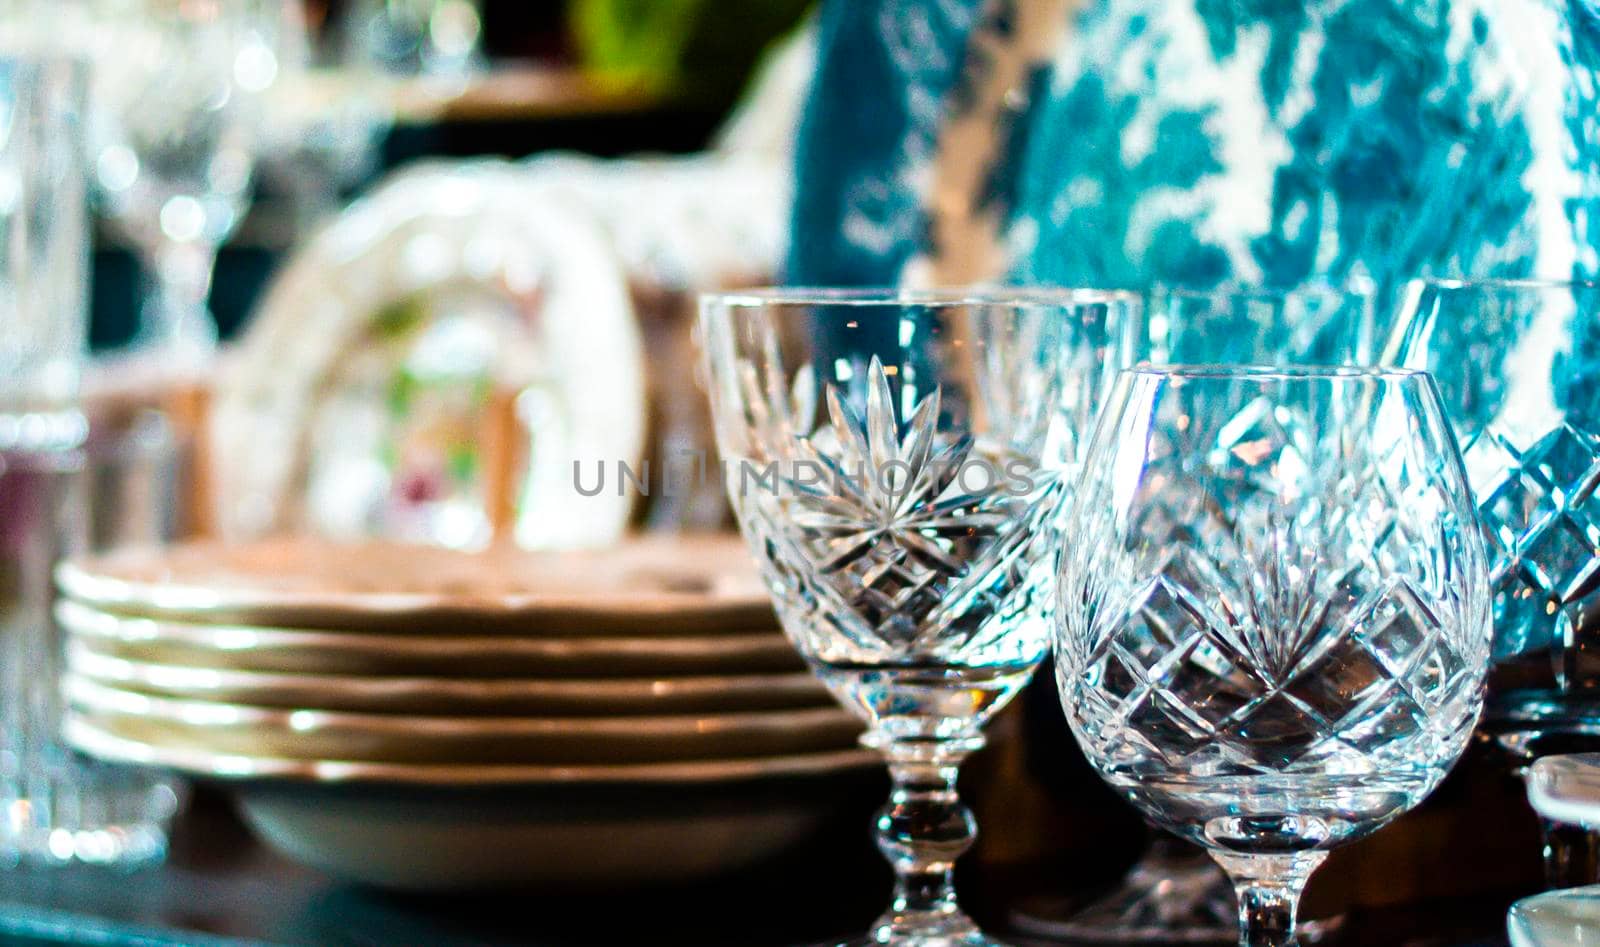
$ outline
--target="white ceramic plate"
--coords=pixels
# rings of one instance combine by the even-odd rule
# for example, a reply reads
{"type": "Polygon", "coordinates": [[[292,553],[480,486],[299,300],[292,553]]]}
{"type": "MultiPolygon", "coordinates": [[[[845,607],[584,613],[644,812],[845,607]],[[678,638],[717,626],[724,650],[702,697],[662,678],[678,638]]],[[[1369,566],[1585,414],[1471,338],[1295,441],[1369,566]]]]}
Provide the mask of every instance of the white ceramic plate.
{"type": "Polygon", "coordinates": [[[631,764],[421,764],[295,759],[217,753],[206,750],[155,745],[115,735],[71,714],[64,727],[69,743],[84,752],[109,761],[174,770],[197,778],[229,781],[388,785],[450,788],[609,784],[681,785],[774,780],[819,776],[883,767],[880,754],[860,747],[791,755],[631,764]]]}
{"type": "Polygon", "coordinates": [[[344,880],[402,891],[456,891],[542,885],[607,886],[685,880],[731,871],[783,851],[813,834],[839,806],[837,798],[787,799],[785,803],[720,811],[710,806],[696,813],[659,816],[619,810],[575,816],[558,809],[545,810],[526,802],[487,807],[479,799],[442,797],[422,800],[302,799],[291,796],[261,796],[239,793],[240,811],[261,839],[289,858],[344,880]]]}
{"type": "Polygon", "coordinates": [[[604,231],[581,206],[501,161],[413,166],[347,208],[288,262],[274,281],[238,348],[238,357],[217,383],[210,430],[221,536],[247,538],[287,531],[326,533],[352,525],[319,517],[311,447],[329,404],[362,399],[368,376],[348,374],[368,357],[387,357],[382,327],[396,309],[436,300],[446,314],[477,316],[475,332],[495,331],[492,373],[496,383],[539,396],[538,447],[518,491],[517,542],[532,549],[604,544],[621,536],[631,511],[633,495],[609,489],[587,498],[572,488],[572,465],[636,459],[642,450],[646,419],[642,347],[624,273],[604,231]]]}
{"type": "Polygon", "coordinates": [[[662,813],[656,808],[669,789],[618,800],[609,810],[546,805],[526,798],[490,804],[472,795],[437,794],[420,798],[317,797],[245,791],[237,793],[243,816],[261,838],[289,858],[345,880],[401,891],[453,891],[546,885],[605,888],[651,882],[678,882],[733,871],[777,854],[807,838],[854,801],[866,819],[865,793],[849,793],[846,786],[824,786],[770,800],[709,800],[687,812],[680,804],[662,813]]]}
{"type": "Polygon", "coordinates": [[[156,746],[194,749],[230,755],[400,763],[469,764],[583,764],[634,763],[781,755],[842,749],[853,745],[863,728],[859,718],[838,707],[762,712],[635,717],[453,717],[274,709],[254,706],[157,697],[98,684],[70,674],[63,676],[63,690],[74,716],[99,730],[156,746]]]}
{"type": "Polygon", "coordinates": [[[75,640],[66,649],[67,670],[92,682],[158,696],[247,704],[276,708],[457,715],[635,715],[789,709],[833,704],[827,690],[809,673],[620,679],[499,679],[432,677],[373,677],[319,674],[293,674],[206,668],[126,660],[97,653],[75,640]]]}
{"type": "Polygon", "coordinates": [[[69,638],[92,652],[113,658],[197,668],[309,674],[564,678],[782,673],[803,670],[804,664],[787,639],[776,631],[701,637],[653,636],[540,639],[499,635],[355,633],[187,623],[114,615],[63,599],[55,611],[69,638]]]}
{"type": "Polygon", "coordinates": [[[57,570],[57,583],[68,598],[110,612],[212,623],[222,622],[346,631],[511,633],[547,637],[580,636],[625,631],[633,635],[698,634],[777,627],[770,600],[739,537],[719,535],[635,537],[605,549],[530,552],[504,546],[477,553],[389,542],[349,544],[302,538],[228,544],[203,542],[163,548],[129,549],[65,563],[57,570]]]}
{"type": "Polygon", "coordinates": [[[173,769],[200,778],[225,780],[257,834],[288,857],[347,880],[406,890],[455,890],[550,883],[603,886],[684,879],[733,870],[775,854],[805,838],[842,811],[862,818],[881,798],[881,757],[861,748],[798,755],[628,765],[482,766],[418,765],[245,757],[152,745],[115,736],[68,715],[68,742],[101,759],[173,769]]]}

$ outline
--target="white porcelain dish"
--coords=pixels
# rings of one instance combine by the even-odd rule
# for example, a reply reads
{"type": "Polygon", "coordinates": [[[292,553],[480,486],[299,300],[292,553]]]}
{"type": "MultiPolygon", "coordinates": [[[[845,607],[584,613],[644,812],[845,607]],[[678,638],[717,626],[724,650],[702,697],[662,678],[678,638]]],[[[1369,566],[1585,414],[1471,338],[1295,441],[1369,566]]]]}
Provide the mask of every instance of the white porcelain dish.
{"type": "Polygon", "coordinates": [[[129,549],[64,563],[57,570],[57,583],[65,597],[106,612],[190,621],[347,631],[508,633],[544,637],[582,637],[599,634],[699,635],[777,627],[769,598],[740,539],[719,535],[637,537],[603,549],[530,552],[503,546],[477,553],[389,542],[346,544],[301,537],[242,543],[199,542],[170,547],[129,549]]]}
{"type": "Polygon", "coordinates": [[[677,677],[576,679],[409,677],[296,674],[209,668],[135,661],[103,655],[74,640],[67,646],[66,670],[90,681],[150,695],[256,705],[271,708],[456,715],[639,715],[784,709],[833,705],[827,690],[809,673],[677,677]]]}
{"type": "Polygon", "coordinates": [[[112,734],[70,713],[64,729],[69,742],[82,752],[109,761],[168,769],[201,779],[231,782],[274,782],[435,787],[441,788],[512,787],[580,784],[682,784],[776,780],[882,768],[882,755],[859,746],[813,753],[721,759],[625,764],[427,764],[295,759],[224,754],[198,749],[154,745],[112,734]]]}
{"type": "Polygon", "coordinates": [[[258,793],[236,792],[244,818],[262,839],[288,857],[342,879],[395,890],[446,891],[549,885],[565,887],[608,886],[684,880],[733,871],[783,851],[815,833],[842,805],[839,792],[787,797],[757,805],[704,803],[691,811],[653,809],[670,790],[638,794],[604,811],[574,811],[524,798],[489,804],[474,795],[439,793],[416,799],[346,794],[312,798],[280,793],[258,793]]]}
{"type": "Polygon", "coordinates": [[[713,675],[796,672],[805,665],[786,638],[776,630],[702,637],[650,636],[551,638],[441,633],[390,634],[269,628],[260,626],[199,624],[111,614],[67,599],[57,603],[56,614],[69,638],[92,652],[114,658],[199,668],[309,674],[549,678],[713,675]]]}
{"type": "Polygon", "coordinates": [[[258,835],[286,856],[346,880],[408,891],[452,891],[545,885],[600,888],[689,879],[730,872],[782,852],[836,818],[856,823],[882,798],[882,763],[876,753],[860,748],[808,754],[631,765],[518,766],[455,766],[252,758],[152,745],[121,738],[69,717],[67,737],[79,749],[104,759],[169,768],[225,785],[258,835]]]}
{"type": "Polygon", "coordinates": [[[98,729],[147,744],[233,755],[402,763],[469,764],[572,764],[635,763],[795,754],[852,747],[863,728],[858,718],[838,706],[778,711],[636,717],[455,717],[276,709],[245,705],[157,697],[98,684],[70,674],[63,677],[63,691],[73,716],[98,729]]]}
{"type": "MultiPolygon", "coordinates": [[[[276,276],[216,389],[210,424],[220,535],[242,539],[286,531],[321,533],[350,528],[336,504],[318,503],[316,433],[330,417],[329,404],[369,401],[379,411],[385,403],[365,388],[384,379],[358,368],[385,359],[391,376],[403,367],[395,350],[455,356],[474,351],[496,384],[537,396],[525,440],[539,442],[516,489],[515,538],[526,548],[556,548],[613,542],[627,526],[634,495],[609,489],[587,498],[572,487],[572,465],[636,460],[643,448],[647,415],[642,345],[626,278],[605,231],[581,205],[551,189],[534,187],[528,175],[500,160],[417,165],[396,175],[344,211],[291,258],[276,276]],[[444,322],[457,331],[452,345],[421,345],[397,326],[425,330],[444,322]],[[429,318],[409,321],[394,314],[419,311],[429,318]]],[[[358,437],[372,425],[345,424],[358,437]]]]}

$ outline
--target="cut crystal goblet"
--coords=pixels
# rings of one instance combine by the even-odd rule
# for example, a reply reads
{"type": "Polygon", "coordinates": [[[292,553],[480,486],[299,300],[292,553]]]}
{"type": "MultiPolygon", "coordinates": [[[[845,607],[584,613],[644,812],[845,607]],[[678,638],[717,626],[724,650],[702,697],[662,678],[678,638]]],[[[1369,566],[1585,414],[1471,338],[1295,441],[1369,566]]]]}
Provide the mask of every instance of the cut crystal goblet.
{"type": "Polygon", "coordinates": [[[1292,944],[1296,902],[1306,880],[1330,849],[1370,833],[1422,801],[1463,753],[1482,708],[1490,647],[1489,590],[1483,545],[1460,456],[1430,376],[1402,369],[1167,366],[1124,371],[1094,437],[1067,522],[1058,609],[1057,676],[1069,724],[1094,767],[1157,824],[1204,846],[1234,880],[1240,903],[1241,944],[1292,944]]]}
{"type": "Polygon", "coordinates": [[[950,870],[975,837],[974,819],[955,791],[958,765],[984,743],[980,727],[1024,686],[1047,650],[1054,568],[1037,550],[1053,548],[1062,494],[1109,380],[1129,355],[1140,308],[1136,296],[1112,292],[1042,291],[865,292],[778,290],[705,298],[701,326],[722,474],[742,529],[764,573],[785,631],[830,690],[869,724],[866,742],[884,753],[893,781],[892,798],[877,816],[877,843],[896,871],[894,903],[864,939],[867,944],[990,944],[956,904],[950,870]]]}

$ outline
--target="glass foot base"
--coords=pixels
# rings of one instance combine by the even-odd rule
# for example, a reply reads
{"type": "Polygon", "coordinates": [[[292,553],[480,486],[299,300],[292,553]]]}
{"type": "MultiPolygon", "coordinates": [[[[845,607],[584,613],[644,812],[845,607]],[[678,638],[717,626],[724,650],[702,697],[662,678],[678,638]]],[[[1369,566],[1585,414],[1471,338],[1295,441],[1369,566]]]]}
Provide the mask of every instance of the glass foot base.
{"type": "Polygon", "coordinates": [[[1006,942],[994,939],[973,928],[970,932],[955,934],[927,935],[895,934],[882,939],[873,933],[844,943],[838,947],[1008,947],[1006,942]]]}
{"type": "Polygon", "coordinates": [[[883,917],[863,936],[844,943],[840,947],[967,947],[1006,947],[1005,943],[985,935],[965,914],[958,913],[916,916],[894,914],[883,917]]]}
{"type": "MultiPolygon", "coordinates": [[[[1202,855],[1174,854],[1157,850],[1134,867],[1121,885],[1107,896],[1075,911],[1063,900],[1058,911],[1045,907],[1018,911],[1010,917],[1011,926],[1027,937],[1072,944],[1237,944],[1239,936],[1237,903],[1231,883],[1216,864],[1202,855]]],[[[1339,928],[1340,917],[1298,923],[1297,936],[1302,944],[1315,944],[1339,928]]]]}

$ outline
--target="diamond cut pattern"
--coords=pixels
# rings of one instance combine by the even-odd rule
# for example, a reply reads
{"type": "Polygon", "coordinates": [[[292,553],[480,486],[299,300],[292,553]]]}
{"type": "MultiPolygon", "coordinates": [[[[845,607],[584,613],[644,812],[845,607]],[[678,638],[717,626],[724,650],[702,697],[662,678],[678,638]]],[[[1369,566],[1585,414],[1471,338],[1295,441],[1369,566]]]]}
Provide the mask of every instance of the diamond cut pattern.
{"type": "MultiPolygon", "coordinates": [[[[1073,530],[1081,546],[1064,572],[1063,597],[1087,602],[1081,613],[1064,612],[1063,692],[1095,762],[1124,773],[1209,775],[1295,772],[1371,772],[1428,764],[1430,754],[1452,755],[1468,734],[1488,659],[1487,616],[1473,598],[1480,553],[1468,540],[1478,528],[1458,479],[1453,494],[1443,495],[1437,458],[1397,439],[1378,439],[1364,450],[1345,436],[1333,451],[1308,436],[1317,426],[1283,406],[1248,403],[1234,419],[1197,434],[1193,423],[1174,425],[1159,415],[1149,423],[1143,469],[1134,473],[1106,464],[1103,479],[1087,478],[1073,530]],[[1184,438],[1209,437],[1210,448],[1180,443],[1184,438]],[[1123,597],[1119,581],[1143,581],[1123,597]]],[[[1158,410],[1198,416],[1170,391],[1158,410]]],[[[1570,450],[1551,463],[1570,464],[1570,450]]]]}
{"type": "Polygon", "coordinates": [[[1393,583],[1376,604],[1347,613],[1345,626],[1318,635],[1319,647],[1303,652],[1302,662],[1282,670],[1278,677],[1262,667],[1242,667],[1228,656],[1242,657],[1227,641],[1234,636],[1209,623],[1195,620],[1191,594],[1174,594],[1168,581],[1158,581],[1126,633],[1105,640],[1100,690],[1124,695],[1114,725],[1139,731],[1164,754],[1193,752],[1214,738],[1228,757],[1284,765],[1295,762],[1331,734],[1349,731],[1387,740],[1405,720],[1423,720],[1466,680],[1468,666],[1407,582],[1393,583]],[[1129,647],[1129,639],[1145,646],[1129,647]]]}
{"type": "Polygon", "coordinates": [[[1592,592],[1600,567],[1600,502],[1594,494],[1600,479],[1600,438],[1570,423],[1561,424],[1521,451],[1505,433],[1491,426],[1469,448],[1469,469],[1484,471],[1474,485],[1491,550],[1490,573],[1495,599],[1496,653],[1517,654],[1550,644],[1560,611],[1592,592]]]}

